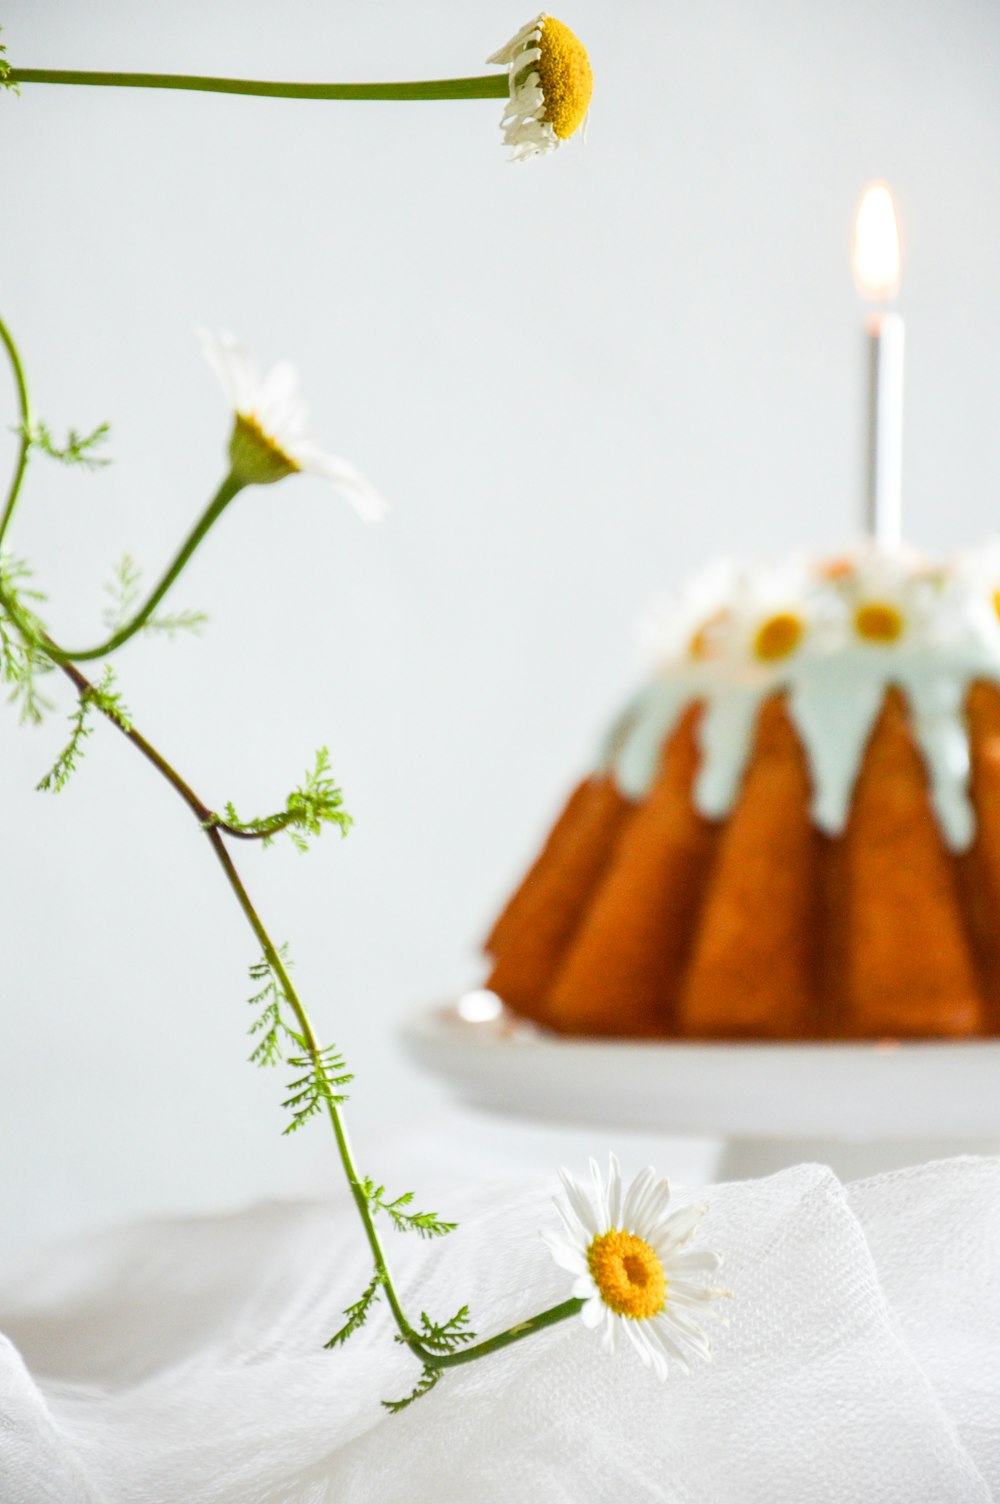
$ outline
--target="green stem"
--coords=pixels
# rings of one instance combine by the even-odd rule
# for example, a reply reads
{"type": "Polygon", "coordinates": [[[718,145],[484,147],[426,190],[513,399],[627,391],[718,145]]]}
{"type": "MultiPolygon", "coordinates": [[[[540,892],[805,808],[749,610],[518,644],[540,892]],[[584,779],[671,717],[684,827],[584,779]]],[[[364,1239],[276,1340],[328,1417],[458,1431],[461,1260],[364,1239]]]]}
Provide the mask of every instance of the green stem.
{"type": "Polygon", "coordinates": [[[104,642],[92,648],[80,650],[68,650],[57,647],[54,643],[45,647],[50,656],[58,663],[93,660],[110,654],[141,630],[211,528],[246,483],[230,473],[219,488],[209,505],[193,528],[165,573],[144,604],[135,615],[104,642]]]}
{"type": "Polygon", "coordinates": [[[430,1366],[442,1368],[456,1366],[478,1359],[523,1339],[541,1330],[577,1315],[585,1304],[583,1299],[573,1297],[488,1339],[474,1345],[444,1354],[432,1355],[425,1360],[430,1366]]]}
{"type": "Polygon", "coordinates": [[[6,83],[20,85],[33,83],[111,87],[165,89],[312,100],[376,100],[389,101],[456,100],[483,98],[506,98],[510,92],[506,74],[451,79],[386,83],[316,83],[286,82],[177,74],[18,68],[8,72],[6,83]]]}
{"type": "MultiPolygon", "coordinates": [[[[27,642],[47,655],[71,681],[80,699],[94,702],[119,733],[131,742],[188,806],[208,839],[231,888],[295,1016],[305,1050],[318,1066],[322,1052],[310,1019],[294,987],[280,955],[255,908],[225,844],[223,833],[244,834],[226,827],[164,756],[133,727],[116,720],[94,696],[94,687],[72,659],[100,654],[67,654],[33,621],[0,585],[0,608],[10,617],[27,642]]],[[[326,1101],[341,1164],[367,1238],[374,1265],[402,1340],[418,1360],[428,1368],[445,1368],[471,1362],[577,1314],[584,1302],[574,1297],[477,1344],[447,1354],[428,1350],[409,1321],[398,1296],[374,1220],[372,1208],[355,1164],[343,1114],[337,1102],[326,1101]]],[[[147,605],[124,632],[129,636],[148,615],[209,527],[240,488],[229,476],[147,605]]],[[[4,325],[0,322],[0,334],[15,372],[23,413],[27,415],[27,388],[17,351],[4,325]]],[[[7,515],[13,505],[8,499],[7,515]]]]}
{"type": "Polygon", "coordinates": [[[17,393],[20,416],[20,443],[14,471],[0,520],[0,541],[1,543],[14,511],[27,465],[31,444],[31,423],[30,402],[26,379],[17,348],[5,324],[0,319],[0,339],[3,343],[13,372],[17,393]]]}

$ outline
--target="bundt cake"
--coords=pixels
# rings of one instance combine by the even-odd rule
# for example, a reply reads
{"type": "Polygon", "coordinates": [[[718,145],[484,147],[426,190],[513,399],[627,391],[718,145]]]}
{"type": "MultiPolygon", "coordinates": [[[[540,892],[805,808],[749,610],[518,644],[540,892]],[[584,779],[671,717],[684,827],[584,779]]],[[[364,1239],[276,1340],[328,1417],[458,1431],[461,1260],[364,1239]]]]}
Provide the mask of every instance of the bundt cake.
{"type": "Polygon", "coordinates": [[[513,1011],[555,1031],[598,1036],[783,1039],[975,1036],[1000,1033],[1000,543],[947,562],[869,548],[830,562],[715,568],[657,619],[657,672],[614,723],[595,770],[576,788],[533,866],[494,926],[486,946],[494,968],[486,984],[513,1011]]]}

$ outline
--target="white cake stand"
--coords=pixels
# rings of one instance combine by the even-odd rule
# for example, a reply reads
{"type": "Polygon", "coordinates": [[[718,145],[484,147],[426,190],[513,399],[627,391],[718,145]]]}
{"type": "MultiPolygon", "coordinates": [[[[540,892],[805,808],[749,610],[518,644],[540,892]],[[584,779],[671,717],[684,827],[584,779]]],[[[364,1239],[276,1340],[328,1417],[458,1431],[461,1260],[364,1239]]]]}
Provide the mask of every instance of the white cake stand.
{"type": "Polygon", "coordinates": [[[850,1043],[725,1043],[591,1040],[552,1036],[505,1014],[489,993],[471,993],[453,1005],[420,1014],[404,1027],[404,1041],[412,1058],[470,1105],[506,1114],[592,1126],[721,1139],[718,1179],[751,1178],[803,1161],[825,1162],[844,1180],[960,1153],[1000,1153],[1000,1040],[850,1043]]]}

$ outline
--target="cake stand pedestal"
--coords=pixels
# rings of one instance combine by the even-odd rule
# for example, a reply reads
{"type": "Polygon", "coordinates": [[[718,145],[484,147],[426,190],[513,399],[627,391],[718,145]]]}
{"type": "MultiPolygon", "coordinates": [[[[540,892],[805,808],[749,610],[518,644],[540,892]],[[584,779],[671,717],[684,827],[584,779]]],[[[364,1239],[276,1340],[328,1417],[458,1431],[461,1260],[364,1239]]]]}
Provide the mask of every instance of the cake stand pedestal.
{"type": "Polygon", "coordinates": [[[469,1105],[517,1117],[607,1130],[624,1129],[667,1136],[723,1140],[716,1179],[755,1178],[806,1160],[828,1164],[844,1181],[960,1153],[1000,1153],[1000,1040],[906,1042],[724,1043],[577,1039],[548,1034],[503,1013],[480,1018],[465,1000],[414,1017],[403,1030],[409,1055],[469,1105]]]}

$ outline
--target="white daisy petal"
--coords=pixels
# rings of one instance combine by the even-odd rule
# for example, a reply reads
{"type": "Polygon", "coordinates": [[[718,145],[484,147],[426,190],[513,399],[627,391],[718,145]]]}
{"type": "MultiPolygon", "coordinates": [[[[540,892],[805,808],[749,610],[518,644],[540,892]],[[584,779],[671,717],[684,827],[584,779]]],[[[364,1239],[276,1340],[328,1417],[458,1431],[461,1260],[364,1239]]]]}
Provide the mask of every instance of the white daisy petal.
{"type": "Polygon", "coordinates": [[[600,1169],[595,1159],[590,1158],[590,1167],[594,1200],[599,1230],[607,1230],[613,1225],[609,1219],[607,1198],[600,1169]]]}
{"type": "Polygon", "coordinates": [[[707,1209],[703,1206],[689,1206],[678,1210],[662,1218],[650,1230],[651,1237],[655,1239],[658,1247],[667,1243],[674,1248],[679,1248],[685,1244],[702,1221],[707,1209]]]}
{"type": "Polygon", "coordinates": [[[649,1336],[652,1341],[658,1344],[663,1353],[674,1359],[685,1372],[690,1372],[690,1366],[688,1358],[684,1350],[678,1341],[665,1326],[662,1316],[653,1319],[649,1324],[649,1336]]]}
{"type": "Polygon", "coordinates": [[[558,1235],[543,1231],[541,1235],[555,1262],[570,1273],[581,1276],[587,1273],[587,1265],[585,1257],[577,1247],[558,1235]]]}
{"type": "Polygon", "coordinates": [[[295,370],[288,361],[278,362],[262,380],[253,355],[230,333],[213,336],[207,330],[197,331],[204,358],[215,373],[237,420],[229,448],[233,474],[243,484],[272,483],[300,469],[325,479],[347,498],[364,521],[373,521],[385,514],[384,498],[356,468],[347,461],[326,453],[309,432],[307,408],[300,394],[295,370]]]}
{"type": "Polygon", "coordinates": [[[584,1325],[590,1329],[595,1329],[604,1319],[606,1312],[606,1308],[600,1298],[596,1297],[588,1300],[581,1310],[580,1315],[584,1325]]]}
{"type": "Polygon", "coordinates": [[[619,1161],[614,1153],[610,1153],[607,1191],[608,1225],[613,1228],[621,1228],[622,1200],[621,1175],[619,1161]]]}
{"type": "Polygon", "coordinates": [[[637,1211],[641,1206],[646,1193],[649,1187],[656,1179],[656,1171],[651,1167],[646,1167],[634,1179],[625,1196],[622,1214],[622,1225],[629,1230],[634,1230],[637,1220],[637,1211]]]}
{"type": "Polygon", "coordinates": [[[682,1277],[700,1273],[711,1274],[717,1272],[722,1261],[718,1254],[707,1249],[681,1251],[671,1258],[671,1267],[682,1277]]]}
{"type": "Polygon", "coordinates": [[[571,1292],[574,1298],[588,1300],[599,1296],[599,1290],[593,1279],[589,1274],[579,1276],[574,1282],[571,1292]]]}
{"type": "Polygon", "coordinates": [[[569,1205],[579,1220],[583,1228],[592,1236],[596,1236],[599,1230],[594,1211],[584,1191],[568,1170],[560,1169],[559,1174],[569,1205]]]}

